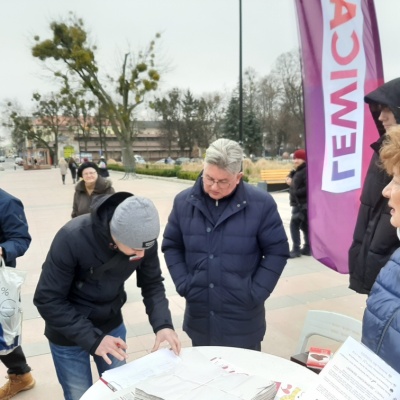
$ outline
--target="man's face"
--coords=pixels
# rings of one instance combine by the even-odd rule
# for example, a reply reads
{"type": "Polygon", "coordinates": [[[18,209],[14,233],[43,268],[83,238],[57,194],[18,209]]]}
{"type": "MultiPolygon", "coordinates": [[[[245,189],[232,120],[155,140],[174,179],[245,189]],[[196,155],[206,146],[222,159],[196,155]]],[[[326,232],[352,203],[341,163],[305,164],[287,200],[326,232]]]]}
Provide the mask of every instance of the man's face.
{"type": "Polygon", "coordinates": [[[113,237],[113,239],[115,243],[119,250],[120,251],[126,255],[131,257],[131,261],[132,259],[136,260],[144,257],[145,251],[144,249],[135,249],[125,245],[118,241],[113,237]]]}
{"type": "Polygon", "coordinates": [[[239,183],[241,178],[243,174],[242,172],[234,174],[231,173],[214,165],[205,163],[203,173],[203,186],[204,190],[212,199],[217,200],[221,199],[227,196],[234,191],[234,190],[239,183]]]}
{"type": "Polygon", "coordinates": [[[385,131],[387,132],[390,127],[397,124],[395,117],[393,113],[389,107],[381,104],[380,109],[380,114],[378,119],[381,121],[383,126],[384,126],[385,131]]]}

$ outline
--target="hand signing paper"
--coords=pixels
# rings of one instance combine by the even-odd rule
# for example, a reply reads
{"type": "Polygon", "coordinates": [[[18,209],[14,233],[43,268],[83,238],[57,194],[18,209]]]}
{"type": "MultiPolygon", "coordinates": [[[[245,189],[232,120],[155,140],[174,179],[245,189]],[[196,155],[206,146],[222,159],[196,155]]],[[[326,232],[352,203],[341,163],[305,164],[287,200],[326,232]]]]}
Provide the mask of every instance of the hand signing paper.
{"type": "Polygon", "coordinates": [[[122,339],[118,338],[108,335],[106,335],[100,343],[96,350],[95,354],[99,356],[103,357],[107,364],[111,365],[112,362],[108,355],[109,354],[121,361],[128,358],[128,356],[125,351],[127,349],[127,345],[122,339]]]}

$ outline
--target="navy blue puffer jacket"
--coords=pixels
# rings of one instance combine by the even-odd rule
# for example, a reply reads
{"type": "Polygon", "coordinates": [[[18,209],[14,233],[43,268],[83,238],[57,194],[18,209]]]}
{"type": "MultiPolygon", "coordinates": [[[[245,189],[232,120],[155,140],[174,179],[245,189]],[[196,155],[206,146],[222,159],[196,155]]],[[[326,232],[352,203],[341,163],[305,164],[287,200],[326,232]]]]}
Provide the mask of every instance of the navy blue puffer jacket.
{"type": "Polygon", "coordinates": [[[367,307],[364,314],[363,323],[362,342],[393,368],[400,373],[400,248],[391,257],[387,264],[381,270],[373,286],[367,301],[367,307]]]}
{"type": "Polygon", "coordinates": [[[274,289],[286,263],[289,249],[287,238],[274,200],[269,194],[241,181],[216,223],[206,204],[206,195],[202,188],[202,181],[200,177],[193,186],[177,195],[164,234],[162,250],[165,254],[166,262],[178,293],[186,299],[186,307],[183,328],[196,345],[219,345],[237,347],[249,347],[262,341],[266,328],[264,303],[274,289]]]}
{"type": "Polygon", "coordinates": [[[22,256],[27,250],[31,241],[31,237],[28,231],[28,225],[24,211],[24,207],[22,203],[19,199],[0,189],[0,247],[2,247],[3,253],[3,257],[7,266],[16,267],[16,258],[22,256]]]}

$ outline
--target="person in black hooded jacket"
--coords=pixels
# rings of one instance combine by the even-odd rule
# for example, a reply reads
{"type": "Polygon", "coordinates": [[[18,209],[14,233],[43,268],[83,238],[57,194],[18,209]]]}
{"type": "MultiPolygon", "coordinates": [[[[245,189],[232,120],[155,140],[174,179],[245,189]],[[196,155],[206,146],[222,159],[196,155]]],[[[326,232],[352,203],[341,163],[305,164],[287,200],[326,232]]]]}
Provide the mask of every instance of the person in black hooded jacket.
{"type": "Polygon", "coordinates": [[[293,161],[295,168],[291,171],[286,180],[286,182],[289,186],[290,204],[292,208],[292,212],[290,224],[290,230],[292,242],[292,248],[290,252],[290,258],[300,257],[302,255],[311,255],[310,245],[309,244],[307,202],[307,174],[306,151],[303,149],[297,149],[293,155],[293,161]],[[302,230],[304,239],[302,248],[300,247],[301,243],[301,236],[300,232],[302,230]]]}
{"type": "Polygon", "coordinates": [[[370,145],[374,152],[364,182],[360,199],[361,203],[353,236],[353,241],[349,251],[349,258],[350,288],[361,294],[368,294],[378,274],[398,246],[398,240],[395,229],[390,223],[390,210],[388,206],[388,200],[382,196],[382,190],[390,182],[391,178],[379,165],[379,153],[386,131],[392,126],[400,123],[400,77],[386,83],[367,95],[364,100],[369,106],[377,127],[380,139],[370,145]]]}
{"type": "Polygon", "coordinates": [[[58,379],[63,388],[65,400],[78,400],[92,384],[90,356],[95,360],[99,375],[108,369],[118,367],[126,361],[126,330],[123,320],[121,309],[127,298],[124,286],[125,281],[136,271],[137,286],[140,287],[149,321],[156,335],[153,351],[157,349],[162,341],[167,340],[177,355],[180,350],[180,342],[174,331],[163,282],[157,250],[157,239],[160,228],[158,213],[153,203],[148,199],[123,192],[119,192],[114,194],[99,196],[94,199],[91,213],[78,216],[63,226],[55,236],[44,264],[34,297],[34,303],[45,322],[45,335],[48,339],[58,379]]]}

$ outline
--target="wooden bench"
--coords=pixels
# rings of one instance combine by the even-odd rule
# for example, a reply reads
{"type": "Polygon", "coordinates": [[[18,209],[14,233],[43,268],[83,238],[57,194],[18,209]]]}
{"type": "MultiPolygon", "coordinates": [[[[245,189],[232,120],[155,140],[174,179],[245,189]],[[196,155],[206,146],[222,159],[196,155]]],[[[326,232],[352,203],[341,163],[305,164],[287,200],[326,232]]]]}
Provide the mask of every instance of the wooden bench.
{"type": "Polygon", "coordinates": [[[274,169],[270,170],[260,170],[261,180],[266,182],[268,184],[279,184],[286,183],[286,178],[289,174],[291,170],[287,169],[274,169]]]}
{"type": "Polygon", "coordinates": [[[24,164],[23,167],[24,170],[38,170],[47,169],[51,169],[52,166],[48,164],[32,165],[30,165],[24,164]]]}

